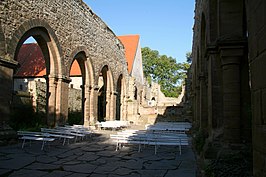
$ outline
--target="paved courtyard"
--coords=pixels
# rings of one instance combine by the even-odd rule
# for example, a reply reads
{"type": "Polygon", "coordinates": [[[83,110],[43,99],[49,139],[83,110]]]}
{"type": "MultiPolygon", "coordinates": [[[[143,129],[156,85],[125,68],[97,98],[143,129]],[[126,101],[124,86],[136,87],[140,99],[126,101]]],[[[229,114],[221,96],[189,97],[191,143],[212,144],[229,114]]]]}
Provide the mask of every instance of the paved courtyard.
{"type": "Polygon", "coordinates": [[[90,139],[75,143],[63,146],[58,142],[54,142],[45,147],[44,151],[41,151],[41,142],[32,142],[31,147],[29,143],[25,145],[24,149],[21,149],[21,141],[17,144],[8,146],[0,147],[0,176],[8,176],[13,177],[17,176],[22,177],[36,177],[40,176],[51,177],[61,177],[65,176],[70,177],[83,177],[87,176],[92,177],[116,177],[120,176],[141,177],[196,177],[196,161],[191,147],[182,147],[182,155],[179,155],[179,151],[178,147],[160,146],[156,155],[154,153],[154,146],[147,146],[139,153],[137,145],[123,147],[122,150],[115,151],[115,145],[109,138],[108,133],[103,134],[96,134],[90,139]]]}

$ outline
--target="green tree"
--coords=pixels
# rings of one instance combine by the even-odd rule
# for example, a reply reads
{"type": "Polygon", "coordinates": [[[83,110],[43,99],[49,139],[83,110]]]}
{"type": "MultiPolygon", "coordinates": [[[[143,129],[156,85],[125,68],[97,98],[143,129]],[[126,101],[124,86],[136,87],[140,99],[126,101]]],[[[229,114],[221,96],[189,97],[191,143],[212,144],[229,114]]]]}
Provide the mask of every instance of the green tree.
{"type": "Polygon", "coordinates": [[[142,52],[143,66],[144,74],[148,81],[153,81],[158,83],[161,85],[161,89],[164,94],[169,97],[177,97],[181,91],[181,84],[186,76],[186,72],[189,67],[189,63],[176,63],[176,61],[174,58],[166,56],[167,55],[159,55],[159,52],[155,50],[151,50],[151,49],[147,47],[143,47],[145,48],[142,48],[142,52]]]}
{"type": "Polygon", "coordinates": [[[186,59],[187,63],[191,64],[192,62],[192,52],[187,52],[186,55],[186,59]]]}

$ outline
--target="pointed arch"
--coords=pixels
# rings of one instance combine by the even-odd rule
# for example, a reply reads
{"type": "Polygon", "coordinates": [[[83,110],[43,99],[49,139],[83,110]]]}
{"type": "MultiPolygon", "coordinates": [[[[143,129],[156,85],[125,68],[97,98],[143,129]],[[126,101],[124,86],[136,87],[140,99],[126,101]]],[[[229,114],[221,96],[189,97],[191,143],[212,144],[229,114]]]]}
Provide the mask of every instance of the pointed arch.
{"type": "Polygon", "coordinates": [[[20,49],[25,40],[29,38],[29,37],[33,37],[37,42],[42,51],[44,57],[46,69],[46,102],[47,124],[53,127],[57,121],[62,121],[67,116],[67,112],[63,108],[61,103],[65,101],[61,96],[61,93],[63,85],[63,81],[65,73],[62,67],[63,63],[61,57],[60,46],[58,45],[58,41],[51,27],[45,22],[41,20],[36,19],[30,20],[21,25],[18,29],[14,34],[10,41],[7,49],[12,58],[16,61],[20,49]]]}
{"type": "Polygon", "coordinates": [[[98,121],[111,120],[115,119],[114,118],[114,86],[113,75],[108,65],[104,65],[106,66],[103,66],[100,72],[99,71],[98,84],[99,89],[98,94],[98,121]]]}
{"type": "Polygon", "coordinates": [[[45,60],[48,62],[50,62],[45,65],[49,66],[47,73],[48,74],[52,76],[59,76],[66,75],[66,73],[63,67],[62,66],[64,65],[63,61],[61,57],[62,52],[60,47],[59,42],[53,30],[49,25],[49,24],[44,21],[40,19],[32,19],[22,24],[14,33],[14,35],[9,42],[8,48],[7,49],[9,54],[11,54],[11,58],[12,58],[16,59],[20,48],[26,39],[30,37],[31,36],[36,40],[43,52],[45,60]]]}
{"type": "MultiPolygon", "coordinates": [[[[81,104],[82,118],[81,123],[86,126],[87,126],[94,120],[90,120],[92,116],[93,112],[90,105],[95,103],[92,100],[92,92],[91,94],[92,85],[94,82],[94,74],[93,69],[94,71],[92,64],[85,51],[85,47],[79,47],[71,54],[72,59],[69,70],[69,76],[71,76],[71,71],[72,67],[71,66],[76,60],[78,64],[81,72],[80,75],[79,79],[81,79],[81,99],[82,103],[81,104]]],[[[74,68],[77,69],[79,68],[74,68]]]]}

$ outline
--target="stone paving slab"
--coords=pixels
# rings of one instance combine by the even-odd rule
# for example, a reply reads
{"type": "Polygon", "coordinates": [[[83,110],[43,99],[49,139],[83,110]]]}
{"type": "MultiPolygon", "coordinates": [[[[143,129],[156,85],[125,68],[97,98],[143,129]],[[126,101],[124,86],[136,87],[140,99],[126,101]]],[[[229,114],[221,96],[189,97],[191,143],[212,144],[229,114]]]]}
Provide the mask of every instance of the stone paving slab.
{"type": "Polygon", "coordinates": [[[63,176],[70,177],[81,177],[85,176],[96,177],[116,177],[120,176],[135,177],[174,177],[178,176],[185,177],[196,177],[196,162],[193,152],[190,147],[182,147],[182,155],[179,155],[179,151],[178,147],[168,146],[163,146],[158,149],[158,154],[154,155],[154,146],[146,146],[140,153],[137,146],[126,146],[121,149],[123,150],[115,151],[115,144],[108,140],[106,134],[102,137],[98,135],[91,140],[87,140],[85,141],[63,146],[60,144],[52,144],[42,152],[40,149],[40,142],[33,142],[31,146],[26,146],[23,150],[19,144],[6,147],[0,147],[0,176],[22,176],[28,177],[32,176],[59,177],[63,176]]]}
{"type": "Polygon", "coordinates": [[[68,176],[74,174],[72,172],[60,171],[54,170],[56,171],[53,171],[50,173],[46,175],[43,176],[45,177],[63,177],[68,176]]]}
{"type": "Polygon", "coordinates": [[[20,169],[21,170],[16,171],[9,175],[11,176],[8,177],[15,177],[19,176],[20,177],[39,177],[49,174],[49,172],[42,171],[36,170],[20,169]]]}

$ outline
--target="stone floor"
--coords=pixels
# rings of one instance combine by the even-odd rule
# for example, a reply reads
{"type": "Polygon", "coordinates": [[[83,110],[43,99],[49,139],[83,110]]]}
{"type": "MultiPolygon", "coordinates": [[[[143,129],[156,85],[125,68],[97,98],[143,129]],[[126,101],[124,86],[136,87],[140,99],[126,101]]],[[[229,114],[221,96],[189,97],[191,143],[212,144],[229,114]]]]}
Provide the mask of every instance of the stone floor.
{"type": "Polygon", "coordinates": [[[94,177],[115,177],[119,176],[142,177],[196,177],[196,163],[194,154],[190,147],[182,147],[182,155],[179,155],[179,151],[178,147],[162,146],[158,149],[157,155],[154,154],[154,146],[146,147],[139,153],[137,145],[126,146],[121,149],[123,150],[115,151],[115,145],[109,138],[108,132],[103,134],[96,134],[90,139],[75,143],[63,146],[60,142],[53,142],[42,151],[41,150],[41,142],[32,142],[31,147],[29,143],[21,150],[21,142],[15,145],[0,147],[0,176],[8,176],[13,177],[17,176],[22,177],[36,177],[40,176],[51,177],[61,177],[65,176],[70,177],[81,177],[85,176],[94,177]]]}

